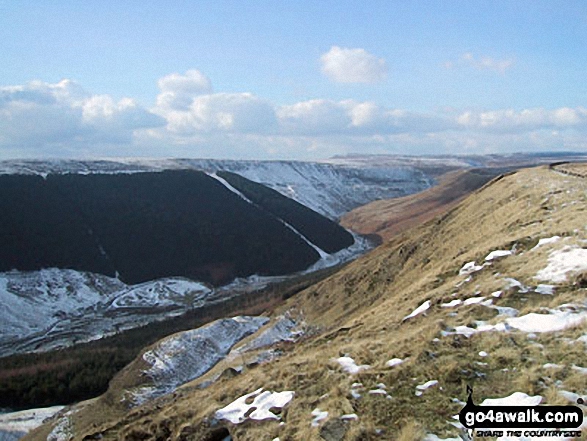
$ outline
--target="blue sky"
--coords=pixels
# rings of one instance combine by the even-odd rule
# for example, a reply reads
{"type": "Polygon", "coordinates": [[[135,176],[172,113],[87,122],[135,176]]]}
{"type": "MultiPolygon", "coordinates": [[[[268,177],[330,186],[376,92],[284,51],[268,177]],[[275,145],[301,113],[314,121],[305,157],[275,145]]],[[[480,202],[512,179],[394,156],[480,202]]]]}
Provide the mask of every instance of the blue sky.
{"type": "Polygon", "coordinates": [[[0,1],[0,158],[30,157],[168,156],[315,159],[346,153],[458,154],[558,150],[586,151],[587,101],[587,4],[583,1],[370,1],[167,1],[0,1]]]}

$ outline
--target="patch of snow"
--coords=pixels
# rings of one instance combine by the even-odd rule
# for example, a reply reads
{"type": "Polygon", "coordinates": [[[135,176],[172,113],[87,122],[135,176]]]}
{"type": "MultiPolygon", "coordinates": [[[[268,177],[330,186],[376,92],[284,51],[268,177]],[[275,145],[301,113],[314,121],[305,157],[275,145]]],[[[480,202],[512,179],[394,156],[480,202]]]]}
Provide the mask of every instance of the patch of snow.
{"type": "Polygon", "coordinates": [[[482,265],[476,265],[476,261],[472,261],[467,263],[459,270],[459,275],[467,275],[479,271],[485,267],[482,265]]]}
{"type": "Polygon", "coordinates": [[[369,390],[368,393],[374,395],[387,395],[387,392],[385,390],[379,389],[372,389],[374,390],[369,390]]]}
{"type": "Polygon", "coordinates": [[[542,396],[537,395],[535,396],[531,396],[525,393],[521,392],[514,392],[514,393],[504,398],[486,399],[479,405],[484,406],[537,406],[542,400],[542,396]]]}
{"type": "Polygon", "coordinates": [[[463,301],[459,299],[455,299],[447,303],[442,303],[440,306],[444,308],[449,308],[457,306],[461,304],[462,302],[463,301]]]}
{"type": "Polygon", "coordinates": [[[31,409],[22,411],[0,414],[0,440],[3,433],[18,433],[20,436],[16,439],[19,439],[30,431],[40,426],[47,419],[53,416],[63,409],[65,406],[52,406],[54,407],[31,409]]]}
{"type": "Polygon", "coordinates": [[[351,414],[346,414],[341,416],[340,419],[344,421],[349,421],[353,420],[355,421],[359,419],[357,415],[358,414],[353,413],[351,414]]]}
{"type": "Polygon", "coordinates": [[[445,336],[452,335],[463,335],[468,337],[479,332],[497,331],[498,332],[507,332],[514,329],[520,331],[528,333],[539,333],[560,331],[580,324],[587,319],[587,311],[583,310],[579,311],[569,307],[575,305],[561,305],[558,310],[549,310],[549,314],[543,314],[531,313],[518,317],[508,317],[504,322],[500,322],[496,324],[488,324],[484,322],[477,322],[477,327],[474,328],[462,325],[455,327],[453,331],[441,331],[441,335],[445,336]]]}
{"type": "Polygon", "coordinates": [[[484,351],[480,351],[478,355],[482,357],[487,357],[488,355],[488,353],[484,351]]]}
{"type": "Polygon", "coordinates": [[[515,317],[518,316],[519,312],[520,311],[516,309],[511,307],[498,306],[494,305],[490,307],[498,311],[498,315],[501,316],[515,317]]]}
{"type": "Polygon", "coordinates": [[[587,368],[579,366],[573,365],[572,364],[572,369],[584,375],[587,375],[587,368]]]}
{"type": "Polygon", "coordinates": [[[559,390],[558,393],[563,397],[574,404],[577,404],[577,400],[580,398],[584,398],[583,396],[576,393],[563,390],[559,390]]]}
{"type": "Polygon", "coordinates": [[[328,417],[328,412],[326,411],[322,411],[318,408],[316,408],[312,411],[311,415],[314,417],[311,423],[312,427],[316,427],[319,426],[320,422],[328,417]]]}
{"type": "Polygon", "coordinates": [[[489,262],[490,261],[511,255],[514,253],[512,251],[504,250],[496,250],[491,252],[485,257],[485,261],[489,262]]]}
{"type": "Polygon", "coordinates": [[[532,332],[539,333],[560,331],[580,324],[587,318],[587,312],[574,313],[569,311],[552,311],[550,314],[544,314],[530,313],[523,316],[510,318],[506,320],[507,324],[516,329],[525,332],[532,332]]]}
{"type": "Polygon", "coordinates": [[[427,382],[416,386],[417,391],[416,389],[415,395],[417,396],[421,396],[425,390],[426,390],[437,385],[439,381],[435,380],[431,380],[427,382]]]}
{"type": "Polygon", "coordinates": [[[529,291],[529,288],[517,280],[513,278],[505,278],[504,281],[507,282],[506,288],[508,289],[513,288],[518,288],[520,293],[525,293],[529,291]]]}
{"type": "Polygon", "coordinates": [[[497,291],[496,291],[492,293],[491,294],[492,297],[497,298],[501,297],[503,293],[503,291],[499,290],[497,291]]]}
{"type": "Polygon", "coordinates": [[[181,278],[166,278],[139,284],[122,290],[115,294],[115,299],[110,305],[108,309],[138,308],[169,307],[184,303],[189,294],[193,297],[192,303],[196,303],[205,299],[212,291],[207,287],[201,283],[181,278]]]}
{"type": "Polygon", "coordinates": [[[427,300],[417,308],[408,315],[404,317],[402,321],[412,318],[424,312],[429,309],[431,304],[430,300],[427,300]]]}
{"type": "Polygon", "coordinates": [[[273,345],[279,342],[293,342],[303,335],[302,324],[300,324],[288,314],[276,317],[275,322],[251,341],[236,350],[236,352],[242,352],[261,348],[273,345]]]}
{"type": "Polygon", "coordinates": [[[466,305],[471,305],[480,303],[484,301],[485,299],[485,297],[473,297],[465,300],[464,300],[463,304],[466,305]]]}
{"type": "Polygon", "coordinates": [[[331,360],[338,363],[342,368],[346,372],[350,374],[355,374],[363,370],[368,369],[372,366],[368,365],[357,365],[352,357],[344,356],[338,358],[334,358],[331,360]]]}
{"type": "Polygon", "coordinates": [[[355,382],[351,385],[351,389],[350,391],[351,395],[354,399],[358,399],[361,398],[361,394],[356,390],[361,389],[363,389],[363,385],[364,384],[355,382]]]}
{"type": "Polygon", "coordinates": [[[553,295],[555,290],[555,286],[553,285],[544,284],[540,284],[533,290],[537,293],[545,295],[553,295]]]}
{"type": "Polygon", "coordinates": [[[73,438],[72,434],[72,430],[70,416],[77,412],[74,410],[70,410],[63,415],[59,420],[47,437],[47,441],[68,441],[73,438]]]}
{"type": "Polygon", "coordinates": [[[566,282],[568,274],[576,273],[587,270],[587,249],[570,247],[568,246],[560,250],[556,250],[550,253],[547,266],[536,274],[535,278],[539,280],[548,281],[556,283],[566,282]]]}
{"type": "Polygon", "coordinates": [[[386,364],[387,367],[393,367],[402,364],[405,360],[398,358],[394,358],[387,361],[386,364]]]}
{"type": "Polygon", "coordinates": [[[255,391],[238,398],[228,405],[215,412],[216,419],[223,419],[229,421],[234,424],[240,424],[248,419],[259,420],[273,419],[278,420],[282,417],[271,412],[271,408],[283,408],[291,401],[294,395],[293,391],[274,392],[264,391],[262,387],[255,391]],[[250,405],[246,403],[250,398],[254,398],[250,405]]]}
{"type": "Polygon", "coordinates": [[[550,363],[547,363],[542,366],[545,369],[561,369],[565,367],[562,365],[550,363]]]}
{"type": "Polygon", "coordinates": [[[227,355],[229,351],[238,341],[255,332],[270,319],[263,317],[239,316],[233,318],[221,319],[199,328],[178,333],[162,340],[152,349],[143,354],[143,360],[148,363],[151,367],[143,372],[151,379],[151,384],[142,387],[135,392],[133,397],[136,404],[141,404],[146,401],[173,391],[179,386],[197,378],[206,372],[227,355]]]}
{"type": "Polygon", "coordinates": [[[552,236],[554,237],[540,239],[537,244],[532,250],[536,249],[544,245],[546,245],[554,243],[560,240],[562,238],[559,236],[552,236]]]}

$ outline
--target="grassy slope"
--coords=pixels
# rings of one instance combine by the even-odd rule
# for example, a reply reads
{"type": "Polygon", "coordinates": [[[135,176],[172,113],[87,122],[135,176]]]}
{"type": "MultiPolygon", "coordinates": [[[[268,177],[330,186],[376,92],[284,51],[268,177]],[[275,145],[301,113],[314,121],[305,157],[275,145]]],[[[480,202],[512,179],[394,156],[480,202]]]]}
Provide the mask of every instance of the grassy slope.
{"type": "Polygon", "coordinates": [[[384,240],[388,240],[395,235],[407,230],[413,226],[427,221],[447,211],[457,205],[465,197],[485,184],[498,174],[498,171],[491,169],[480,169],[478,170],[462,170],[449,172],[439,177],[439,184],[429,189],[419,193],[399,198],[375,201],[353,210],[342,217],[341,225],[361,234],[377,234],[384,240]]]}
{"type": "MultiPolygon", "coordinates": [[[[439,303],[504,290],[496,305],[520,308],[521,314],[566,303],[584,303],[587,293],[579,277],[560,285],[554,297],[506,288],[505,277],[513,277],[530,286],[537,286],[533,276],[547,264],[549,247],[531,250],[539,239],[557,234],[566,238],[559,245],[581,245],[586,237],[587,180],[578,177],[563,175],[543,167],[512,174],[492,182],[441,217],[402,234],[327,279],[290,298],[282,310],[303,311],[306,320],[322,330],[301,343],[283,348],[286,353],[278,360],[246,370],[235,378],[226,378],[203,390],[190,385],[169,396],[126,413],[113,398],[123,391],[111,390],[110,398],[102,398],[72,417],[77,439],[97,433],[108,439],[213,439],[210,415],[236,398],[260,387],[275,391],[294,390],[296,394],[283,416],[285,426],[273,421],[227,426],[235,440],[270,440],[278,436],[281,440],[320,439],[320,427],[311,427],[311,411],[317,407],[329,412],[330,421],[343,414],[356,413],[360,419],[344,425],[347,440],[392,439],[420,439],[425,432],[455,436],[455,430],[447,421],[463,407],[452,399],[466,399],[465,384],[473,385],[476,399],[505,396],[517,391],[543,395],[549,404],[562,402],[556,391],[561,388],[586,395],[584,377],[571,368],[573,364],[584,365],[584,345],[565,343],[564,338],[575,339],[586,332],[586,326],[555,333],[539,334],[533,339],[522,333],[482,333],[469,338],[458,336],[442,337],[439,331],[478,320],[494,320],[495,310],[478,305],[462,306],[456,309],[439,308],[439,303]],[[516,253],[475,274],[469,282],[458,271],[467,261],[481,261],[491,250],[510,249],[515,245],[516,253]],[[346,354],[351,356],[360,364],[368,364],[372,367],[356,375],[345,374],[331,359],[346,354]],[[402,323],[402,318],[428,299],[433,305],[427,313],[402,323]],[[435,378],[439,385],[426,391],[422,397],[415,396],[415,386],[435,378]],[[362,382],[366,389],[358,401],[349,394],[353,382],[362,382]],[[384,382],[391,399],[365,392],[384,382]],[[391,368],[384,365],[392,357],[409,358],[404,364],[391,368]],[[564,366],[555,371],[541,367],[548,362],[564,366]],[[489,357],[480,358],[479,351],[488,351],[489,357]]],[[[48,429],[44,428],[28,439],[44,439],[48,429]]]]}

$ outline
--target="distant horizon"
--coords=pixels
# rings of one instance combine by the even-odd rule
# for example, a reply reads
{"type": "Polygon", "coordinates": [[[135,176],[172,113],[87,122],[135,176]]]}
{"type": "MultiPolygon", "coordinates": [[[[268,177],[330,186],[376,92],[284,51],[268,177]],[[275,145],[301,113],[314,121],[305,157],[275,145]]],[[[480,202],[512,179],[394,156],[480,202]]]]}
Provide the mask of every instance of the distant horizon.
{"type": "Polygon", "coordinates": [[[5,162],[82,162],[86,161],[90,162],[109,161],[115,162],[134,161],[140,162],[175,161],[196,161],[200,160],[207,161],[232,161],[255,162],[326,162],[338,159],[368,158],[377,157],[404,158],[462,158],[485,157],[496,157],[505,158],[518,156],[537,157],[585,157],[587,160],[587,152],[575,151],[548,151],[526,152],[519,151],[515,152],[489,153],[468,153],[462,154],[444,153],[438,154],[430,153],[414,154],[392,153],[361,153],[353,152],[341,154],[336,154],[329,157],[308,159],[264,158],[246,158],[246,159],[222,157],[182,156],[175,157],[171,156],[166,157],[122,156],[103,156],[81,157],[26,157],[0,158],[0,163],[5,162]]]}
{"type": "Polygon", "coordinates": [[[344,154],[457,155],[526,153],[552,151],[587,151],[587,65],[580,42],[587,40],[587,4],[580,0],[554,3],[546,0],[441,2],[372,1],[367,5],[349,1],[300,2],[181,0],[165,3],[106,0],[92,4],[63,0],[52,5],[33,1],[0,0],[0,57],[4,62],[0,77],[0,159],[124,157],[190,157],[265,160],[318,160],[344,154]]]}

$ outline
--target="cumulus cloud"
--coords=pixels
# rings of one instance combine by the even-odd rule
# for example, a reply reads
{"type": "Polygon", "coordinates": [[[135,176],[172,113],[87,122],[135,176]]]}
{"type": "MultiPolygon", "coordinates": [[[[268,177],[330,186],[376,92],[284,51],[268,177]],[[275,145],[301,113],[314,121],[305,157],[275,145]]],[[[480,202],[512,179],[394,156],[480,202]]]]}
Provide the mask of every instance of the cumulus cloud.
{"type": "Polygon", "coordinates": [[[4,87],[0,87],[0,147],[19,147],[30,149],[48,145],[85,145],[100,142],[129,143],[135,130],[163,125],[162,119],[137,105],[133,99],[125,98],[117,102],[109,95],[91,95],[85,92],[79,84],[67,79],[54,84],[37,81],[31,82],[25,85],[4,87]]]}
{"type": "Polygon", "coordinates": [[[539,108],[524,109],[520,111],[516,111],[512,109],[503,109],[491,111],[473,112],[469,111],[461,113],[456,119],[458,124],[463,127],[471,129],[477,129],[495,131],[523,131],[549,129],[582,128],[587,128],[587,109],[583,107],[572,108],[565,107],[550,110],[539,108]]]}
{"type": "Polygon", "coordinates": [[[374,83],[382,81],[387,77],[387,67],[384,58],[378,58],[361,48],[348,49],[336,46],[332,46],[330,50],[321,56],[322,69],[322,73],[335,82],[344,83],[374,83]]]}
{"type": "Polygon", "coordinates": [[[200,95],[208,94],[212,92],[211,80],[199,71],[194,69],[188,71],[183,75],[175,73],[165,76],[158,80],[158,86],[161,91],[157,98],[157,106],[159,107],[180,110],[187,110],[193,99],[200,95]]]}
{"type": "Polygon", "coordinates": [[[471,110],[441,110],[434,112],[416,112],[405,109],[389,108],[372,101],[313,99],[286,105],[279,105],[250,93],[233,93],[213,92],[210,81],[198,71],[192,70],[182,74],[172,74],[159,79],[160,92],[152,109],[145,109],[130,98],[116,99],[109,95],[96,95],[87,92],[76,82],[67,79],[54,84],[37,81],[18,86],[0,87],[0,156],[4,158],[20,156],[73,156],[82,154],[95,156],[116,155],[183,156],[253,158],[286,158],[309,159],[350,152],[449,153],[483,153],[513,151],[570,150],[586,150],[587,109],[583,107],[471,110]]]}
{"type": "Polygon", "coordinates": [[[488,70],[503,74],[510,68],[514,65],[514,60],[510,58],[511,59],[497,59],[487,56],[476,57],[471,53],[464,53],[461,58],[465,63],[479,70],[488,70]]]}

